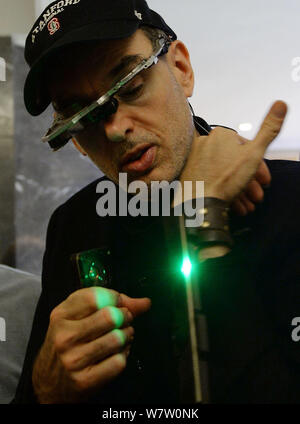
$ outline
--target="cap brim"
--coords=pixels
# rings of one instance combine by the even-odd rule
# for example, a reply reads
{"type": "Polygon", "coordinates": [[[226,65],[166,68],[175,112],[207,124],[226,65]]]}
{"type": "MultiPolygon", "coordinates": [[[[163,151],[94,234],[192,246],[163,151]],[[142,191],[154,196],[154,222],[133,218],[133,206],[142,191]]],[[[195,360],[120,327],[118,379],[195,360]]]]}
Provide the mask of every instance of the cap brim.
{"type": "Polygon", "coordinates": [[[45,63],[48,58],[59,50],[69,45],[81,42],[100,41],[126,38],[132,35],[139,27],[139,23],[135,21],[126,21],[116,21],[97,23],[85,26],[70,32],[65,36],[61,38],[46,51],[43,54],[33,65],[30,70],[26,79],[24,89],[24,101],[26,108],[31,115],[36,116],[42,113],[49,105],[51,101],[47,88],[47,84],[43,77],[45,63]]]}

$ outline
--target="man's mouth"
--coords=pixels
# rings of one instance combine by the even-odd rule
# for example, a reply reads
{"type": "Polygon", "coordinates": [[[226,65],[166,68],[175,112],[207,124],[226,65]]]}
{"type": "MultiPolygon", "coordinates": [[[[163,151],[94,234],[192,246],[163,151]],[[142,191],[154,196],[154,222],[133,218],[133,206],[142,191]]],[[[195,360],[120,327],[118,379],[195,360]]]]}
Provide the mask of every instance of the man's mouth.
{"type": "Polygon", "coordinates": [[[136,173],[144,173],[148,171],[152,167],[155,160],[156,156],[157,147],[152,145],[146,144],[148,145],[141,145],[134,149],[123,157],[121,161],[121,172],[136,173]]]}

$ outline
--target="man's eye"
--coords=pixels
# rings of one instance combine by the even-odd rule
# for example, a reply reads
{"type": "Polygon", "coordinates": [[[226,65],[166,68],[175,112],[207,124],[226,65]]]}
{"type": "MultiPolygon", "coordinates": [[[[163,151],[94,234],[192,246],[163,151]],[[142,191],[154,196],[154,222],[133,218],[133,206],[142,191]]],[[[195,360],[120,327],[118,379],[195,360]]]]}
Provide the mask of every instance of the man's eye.
{"type": "Polygon", "coordinates": [[[82,110],[84,106],[83,105],[78,103],[75,103],[58,111],[59,114],[65,119],[70,118],[74,115],[82,110]]]}
{"type": "Polygon", "coordinates": [[[119,91],[118,96],[119,97],[122,99],[127,100],[133,100],[137,98],[141,93],[143,88],[143,84],[141,84],[135,87],[131,87],[125,88],[125,87],[119,91]]]}

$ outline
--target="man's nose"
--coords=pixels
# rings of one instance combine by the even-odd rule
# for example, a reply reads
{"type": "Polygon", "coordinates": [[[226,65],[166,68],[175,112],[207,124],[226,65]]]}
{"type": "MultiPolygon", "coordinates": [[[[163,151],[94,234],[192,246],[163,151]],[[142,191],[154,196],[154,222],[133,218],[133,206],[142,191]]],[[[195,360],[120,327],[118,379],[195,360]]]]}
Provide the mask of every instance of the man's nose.
{"type": "Polygon", "coordinates": [[[109,141],[116,142],[120,142],[125,141],[128,136],[133,130],[133,120],[126,106],[120,104],[116,112],[108,117],[104,122],[104,129],[106,136],[109,141]]]}

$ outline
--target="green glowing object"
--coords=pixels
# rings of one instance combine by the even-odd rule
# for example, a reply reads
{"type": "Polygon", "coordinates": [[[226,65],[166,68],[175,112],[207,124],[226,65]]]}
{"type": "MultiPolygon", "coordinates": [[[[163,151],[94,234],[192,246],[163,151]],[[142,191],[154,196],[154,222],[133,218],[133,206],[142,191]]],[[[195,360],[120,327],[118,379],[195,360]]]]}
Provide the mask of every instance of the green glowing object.
{"type": "Polygon", "coordinates": [[[96,304],[98,309],[100,309],[108,306],[112,306],[116,305],[117,301],[117,297],[114,295],[108,290],[104,288],[99,287],[95,287],[94,289],[96,304]]]}
{"type": "Polygon", "coordinates": [[[120,309],[114,306],[116,305],[118,301],[118,297],[112,293],[112,292],[107,289],[99,287],[94,287],[95,298],[97,307],[99,309],[107,307],[110,313],[112,320],[114,324],[115,328],[119,328],[123,325],[124,321],[124,315],[120,309]]]}
{"type": "Polygon", "coordinates": [[[93,249],[91,250],[77,253],[72,255],[71,259],[74,263],[75,261],[76,271],[78,274],[82,287],[103,286],[108,286],[111,281],[111,271],[110,273],[111,265],[111,252],[106,249],[93,249]]]}
{"type": "Polygon", "coordinates": [[[183,262],[182,266],[181,271],[187,279],[190,276],[192,268],[192,264],[189,258],[190,257],[185,257],[183,261],[183,262]]]}
{"type": "Polygon", "coordinates": [[[115,328],[119,328],[123,325],[124,321],[124,316],[122,312],[119,308],[113,306],[109,306],[108,308],[111,314],[112,320],[115,325],[115,328]]]}
{"type": "Polygon", "coordinates": [[[126,342],[126,337],[124,333],[122,333],[124,332],[118,329],[116,329],[111,332],[116,335],[119,340],[121,346],[124,346],[126,342]]]}

